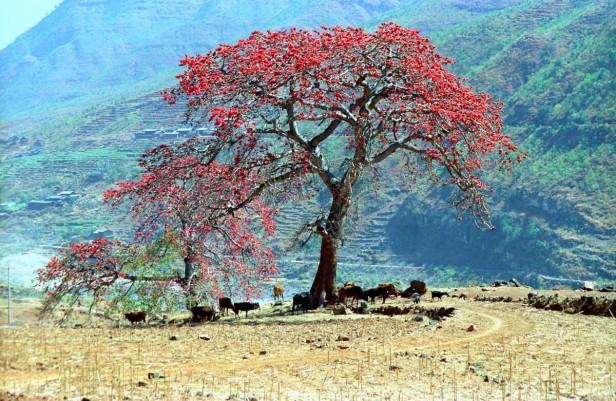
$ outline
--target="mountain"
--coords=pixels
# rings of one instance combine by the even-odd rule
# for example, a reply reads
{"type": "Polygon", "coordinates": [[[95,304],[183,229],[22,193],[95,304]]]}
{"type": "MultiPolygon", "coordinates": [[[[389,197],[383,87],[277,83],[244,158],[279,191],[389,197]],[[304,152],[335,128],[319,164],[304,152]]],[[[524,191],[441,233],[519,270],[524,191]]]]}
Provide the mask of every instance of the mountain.
{"type": "Polygon", "coordinates": [[[52,13],[0,53],[0,64],[6,67],[0,76],[2,111],[9,114],[23,112],[86,96],[104,95],[112,89],[144,80],[159,80],[169,83],[180,57],[187,53],[202,52],[222,42],[234,41],[256,29],[277,28],[309,22],[314,26],[321,24],[363,22],[376,13],[394,6],[396,1],[377,1],[367,7],[344,7],[338,2],[320,2],[284,0],[255,2],[247,0],[226,1],[198,0],[145,1],[139,0],[66,0],[52,13]]]}
{"type": "Polygon", "coordinates": [[[148,84],[151,90],[170,83],[178,61],[184,54],[202,52],[220,43],[235,41],[255,30],[278,29],[294,26],[316,28],[322,25],[366,25],[383,15],[405,13],[409,24],[427,30],[432,30],[516,3],[521,0],[496,0],[485,2],[492,5],[476,9],[466,6],[464,1],[338,0],[175,0],[163,1],[127,0],[65,0],[53,12],[0,53],[0,63],[3,67],[0,77],[0,108],[5,116],[58,107],[58,103],[82,101],[92,97],[93,103],[109,97],[110,92],[132,89],[135,83],[148,84]]]}
{"type": "MultiPolygon", "coordinates": [[[[204,51],[219,43],[235,41],[254,30],[331,25],[361,25],[370,29],[388,19],[419,28],[437,45],[441,53],[457,61],[453,68],[474,86],[504,100],[507,129],[530,155],[511,176],[494,176],[494,231],[481,231],[470,221],[459,222],[446,205],[447,193],[420,188],[410,194],[390,187],[378,199],[366,194],[357,212],[365,223],[353,225],[343,251],[343,264],[360,264],[373,273],[382,265],[426,266],[443,283],[461,278],[482,280],[513,275],[548,285],[550,278],[616,280],[616,184],[614,105],[614,42],[615,6],[608,0],[500,0],[478,1],[448,0],[339,0],[262,0],[178,0],[159,2],[136,0],[65,0],[55,11],[0,53],[1,160],[0,223],[9,234],[0,240],[0,257],[44,246],[43,254],[66,241],[92,237],[100,229],[112,229],[117,236],[129,235],[127,225],[100,203],[100,192],[115,181],[136,175],[135,160],[141,152],[161,139],[136,140],[134,134],[149,129],[181,127],[183,110],[163,104],[156,91],[172,83],[179,57],[204,51]],[[59,192],[75,192],[57,200],[59,192]]],[[[284,210],[279,236],[288,237],[311,209],[318,209],[318,202],[284,210]]]]}

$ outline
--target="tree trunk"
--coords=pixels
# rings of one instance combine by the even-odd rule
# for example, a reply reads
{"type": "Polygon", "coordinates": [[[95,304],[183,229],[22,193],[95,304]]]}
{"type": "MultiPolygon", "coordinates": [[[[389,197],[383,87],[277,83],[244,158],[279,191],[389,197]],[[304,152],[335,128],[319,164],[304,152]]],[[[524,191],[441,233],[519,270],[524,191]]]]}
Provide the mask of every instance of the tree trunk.
{"type": "Polygon", "coordinates": [[[313,283],[311,289],[311,307],[316,308],[322,305],[324,300],[333,303],[336,299],[336,279],[337,255],[340,240],[333,238],[328,235],[322,237],[319,266],[313,283]],[[323,298],[323,292],[325,295],[323,298]]]}
{"type": "Polygon", "coordinates": [[[311,290],[311,308],[319,308],[323,303],[323,293],[327,302],[332,303],[337,300],[336,279],[338,249],[341,243],[343,223],[350,206],[353,186],[361,174],[363,167],[363,161],[365,150],[363,146],[358,146],[354,160],[338,185],[328,186],[332,196],[332,201],[329,213],[324,226],[319,226],[317,230],[322,239],[319,266],[311,290]]]}
{"type": "Polygon", "coordinates": [[[311,290],[311,307],[316,308],[320,307],[324,301],[331,303],[335,302],[337,298],[336,287],[336,275],[338,250],[341,243],[342,224],[347,213],[350,202],[350,191],[335,191],[332,203],[328,217],[324,227],[320,227],[317,231],[322,237],[319,265],[311,290]]]}

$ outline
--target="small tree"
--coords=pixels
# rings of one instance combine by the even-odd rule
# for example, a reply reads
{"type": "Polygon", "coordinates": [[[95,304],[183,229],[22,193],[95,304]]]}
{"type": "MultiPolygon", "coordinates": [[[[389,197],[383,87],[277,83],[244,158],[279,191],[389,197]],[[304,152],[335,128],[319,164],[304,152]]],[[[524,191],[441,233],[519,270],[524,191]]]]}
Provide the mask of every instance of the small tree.
{"type": "MultiPolygon", "coordinates": [[[[144,310],[155,313],[176,310],[178,306],[178,299],[185,293],[177,267],[178,254],[169,238],[162,237],[145,247],[114,240],[102,239],[79,243],[73,243],[64,248],[43,267],[37,270],[37,282],[46,291],[40,317],[49,317],[60,304],[63,313],[61,321],[72,315],[75,306],[82,305],[85,301],[89,306],[88,311],[89,317],[96,305],[105,302],[105,313],[109,314],[126,310],[144,310]]],[[[203,297],[208,293],[201,293],[203,297]]]]}
{"type": "Polygon", "coordinates": [[[49,314],[60,301],[70,299],[68,309],[84,295],[91,296],[91,308],[104,297],[111,297],[113,302],[141,300],[142,308],[157,309],[159,302],[174,292],[184,294],[187,309],[206,299],[211,300],[223,294],[240,296],[246,298],[258,296],[261,283],[268,280],[277,270],[272,252],[258,238],[274,233],[274,213],[256,194],[253,188],[261,183],[257,175],[240,167],[218,163],[211,157],[217,150],[196,138],[185,143],[173,146],[162,145],[146,153],[139,162],[144,171],[138,180],[118,183],[116,187],[104,192],[104,200],[113,206],[126,202],[130,204],[137,223],[134,245],[103,239],[90,242],[70,244],[38,271],[38,282],[46,288],[47,297],[42,315],[49,314]],[[181,259],[181,269],[175,262],[181,259]]]}
{"type": "Polygon", "coordinates": [[[115,206],[126,201],[131,204],[134,217],[138,223],[135,239],[147,245],[162,238],[179,250],[183,264],[183,270],[178,273],[177,280],[187,294],[187,308],[193,306],[205,293],[212,297],[226,295],[240,295],[247,299],[258,295],[260,284],[277,271],[272,252],[259,240],[260,234],[273,235],[275,227],[273,218],[274,212],[253,191],[260,180],[256,172],[237,165],[221,164],[213,159],[218,149],[198,139],[194,139],[175,146],[162,145],[146,153],[139,163],[144,170],[139,180],[118,183],[116,188],[105,191],[104,200],[115,206]]]}
{"type": "Polygon", "coordinates": [[[187,69],[178,76],[180,86],[163,92],[170,104],[181,98],[187,105],[186,119],[195,124],[214,124],[217,150],[212,156],[230,167],[258,177],[238,205],[263,195],[264,190],[282,189],[295,195],[317,180],[328,190],[331,200],[328,215],[313,226],[321,238],[320,261],[311,290],[314,307],[318,304],[322,291],[328,300],[334,300],[337,259],[345,218],[353,199],[354,188],[360,178],[370,171],[384,169],[393,174],[392,163],[382,163],[389,158],[403,165],[400,176],[404,179],[427,173],[435,184],[449,184],[457,190],[452,199],[455,207],[468,211],[482,224],[490,226],[486,203],[487,186],[480,178],[481,172],[489,168],[508,168],[523,157],[508,136],[502,133],[501,106],[484,93],[475,93],[445,68],[451,61],[437,54],[433,45],[416,31],[385,22],[373,34],[357,28],[323,28],[317,31],[293,29],[275,32],[256,32],[233,45],[222,45],[206,54],[183,58],[180,63],[187,69]],[[336,154],[335,160],[327,154],[336,154]]]}

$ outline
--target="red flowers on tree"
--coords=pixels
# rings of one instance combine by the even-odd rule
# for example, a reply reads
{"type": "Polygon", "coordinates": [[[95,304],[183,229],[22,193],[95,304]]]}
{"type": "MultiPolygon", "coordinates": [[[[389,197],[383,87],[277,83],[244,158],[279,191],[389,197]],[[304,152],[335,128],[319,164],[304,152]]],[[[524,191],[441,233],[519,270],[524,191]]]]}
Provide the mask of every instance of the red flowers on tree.
{"type": "Polygon", "coordinates": [[[121,243],[104,239],[99,239],[88,243],[74,243],[62,251],[60,256],[51,258],[45,269],[38,270],[38,281],[51,284],[50,292],[62,291],[66,288],[79,287],[94,291],[107,286],[119,279],[127,277],[119,263],[117,248],[121,243]]]}
{"type": "Polygon", "coordinates": [[[182,144],[170,146],[162,145],[146,153],[140,161],[143,172],[138,180],[119,183],[104,193],[104,200],[113,206],[130,202],[137,225],[136,244],[129,245],[103,239],[87,243],[71,244],[38,272],[39,284],[47,286],[48,300],[43,314],[50,312],[56,304],[66,296],[78,297],[87,294],[93,295],[95,301],[104,294],[113,292],[123,299],[162,292],[181,291],[186,297],[186,305],[190,307],[202,301],[210,301],[224,294],[251,298],[259,295],[261,284],[277,271],[272,252],[258,238],[274,234],[275,226],[273,218],[275,211],[266,205],[259,197],[263,182],[255,170],[217,162],[215,156],[219,149],[198,139],[193,139],[182,144]],[[182,263],[173,263],[174,257],[182,263]]]}
{"type": "Polygon", "coordinates": [[[215,156],[218,161],[247,174],[255,174],[255,188],[286,188],[287,192],[299,191],[315,179],[321,181],[331,194],[330,210],[325,220],[317,224],[322,239],[320,264],[311,291],[315,305],[323,291],[328,299],[334,299],[337,251],[341,240],[343,223],[352,200],[353,188],[365,172],[390,166],[381,162],[394,157],[405,166],[404,177],[428,172],[437,182],[451,184],[457,191],[454,206],[467,210],[482,223],[489,224],[485,198],[488,188],[479,176],[486,168],[507,168],[522,157],[508,136],[502,133],[501,105],[484,93],[475,93],[445,68],[451,61],[437,54],[433,45],[416,31],[387,22],[372,33],[356,28],[326,28],[316,31],[293,29],[276,32],[256,32],[233,45],[222,45],[206,54],[183,58],[180,63],[187,69],[178,76],[180,86],[164,92],[164,97],[172,103],[180,99],[187,103],[187,119],[196,124],[213,123],[220,151],[215,156]]]}
{"type": "Polygon", "coordinates": [[[129,279],[129,275],[124,271],[121,259],[122,254],[129,249],[117,241],[110,241],[106,239],[99,239],[91,242],[71,244],[61,251],[59,255],[50,259],[46,266],[37,271],[37,282],[41,285],[45,285],[47,298],[43,314],[51,310],[66,296],[72,296],[74,301],[81,295],[89,293],[95,296],[104,292],[115,283],[124,279],[129,279]]]}

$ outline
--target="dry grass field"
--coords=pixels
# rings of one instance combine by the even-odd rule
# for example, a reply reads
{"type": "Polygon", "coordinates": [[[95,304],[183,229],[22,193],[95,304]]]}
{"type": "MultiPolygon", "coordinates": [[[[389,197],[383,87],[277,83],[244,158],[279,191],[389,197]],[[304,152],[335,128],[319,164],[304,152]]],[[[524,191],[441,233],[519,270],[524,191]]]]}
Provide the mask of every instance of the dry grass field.
{"type": "MultiPolygon", "coordinates": [[[[616,319],[538,310],[516,303],[495,303],[447,299],[442,302],[424,302],[427,307],[454,306],[455,316],[439,322],[419,318],[414,314],[391,317],[376,315],[352,315],[334,316],[328,309],[290,316],[288,302],[282,307],[265,307],[257,313],[251,312],[248,319],[223,318],[217,322],[192,326],[67,328],[47,327],[33,324],[0,330],[0,400],[252,400],[265,401],[308,400],[473,401],[559,400],[616,401],[616,319]]],[[[523,296],[528,289],[492,289],[489,294],[523,296]]],[[[399,298],[388,302],[401,304],[410,302],[399,298]]]]}

